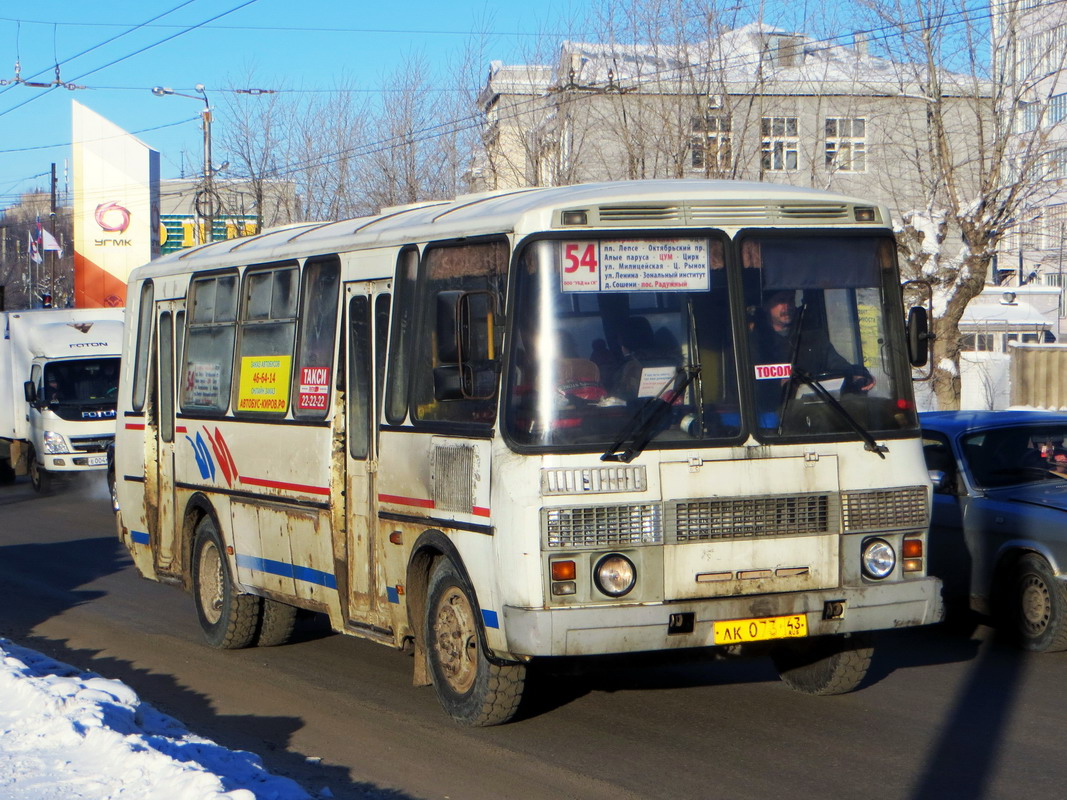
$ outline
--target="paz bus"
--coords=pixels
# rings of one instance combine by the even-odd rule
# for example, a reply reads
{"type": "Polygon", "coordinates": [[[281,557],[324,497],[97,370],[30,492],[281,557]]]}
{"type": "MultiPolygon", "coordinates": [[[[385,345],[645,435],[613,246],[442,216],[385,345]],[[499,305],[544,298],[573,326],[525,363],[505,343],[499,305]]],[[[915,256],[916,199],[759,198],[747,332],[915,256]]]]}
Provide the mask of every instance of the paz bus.
{"type": "Polygon", "coordinates": [[[515,716],[532,659],[694,648],[769,655],[785,683],[805,693],[832,694],[856,689],[872,657],[871,631],[932,623],[942,618],[939,581],[925,573],[930,493],[911,387],[911,367],[926,361],[926,309],[905,313],[889,213],[877,203],[819,191],[766,184],[687,180],[610,183],[512,190],[388,209],[365,218],[291,226],[171,254],[136,269],[130,278],[114,471],[119,534],[142,575],[189,590],[208,643],[219,648],[278,645],[290,638],[299,608],[328,615],[332,628],[414,653],[414,684],[432,685],[447,714],[463,725],[493,725],[515,716]]]}

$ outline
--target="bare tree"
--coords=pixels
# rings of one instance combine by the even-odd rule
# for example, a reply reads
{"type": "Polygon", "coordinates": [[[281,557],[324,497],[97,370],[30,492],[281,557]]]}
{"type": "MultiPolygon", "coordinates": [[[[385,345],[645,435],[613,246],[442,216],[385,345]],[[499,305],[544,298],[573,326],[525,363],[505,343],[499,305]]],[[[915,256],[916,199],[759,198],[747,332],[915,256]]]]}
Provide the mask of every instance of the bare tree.
{"type": "MultiPolygon", "coordinates": [[[[1037,89],[1051,67],[1023,59],[1016,4],[1008,4],[1003,23],[992,36],[981,12],[955,0],[874,0],[870,8],[888,32],[880,43],[901,68],[899,93],[920,103],[925,112],[920,119],[901,118],[899,152],[910,155],[910,182],[924,202],[904,210],[900,240],[907,276],[928,281],[934,289],[933,389],[940,409],[958,408],[960,397],[960,321],[967,304],[985,288],[997,248],[1011,228],[1021,222],[1048,193],[1047,131],[1039,125],[1028,131],[1017,130],[1021,109],[1040,99],[1037,89]],[[981,55],[991,48],[993,58],[989,62],[981,55]]],[[[1061,54],[1054,71],[1063,67],[1061,54]]]]}

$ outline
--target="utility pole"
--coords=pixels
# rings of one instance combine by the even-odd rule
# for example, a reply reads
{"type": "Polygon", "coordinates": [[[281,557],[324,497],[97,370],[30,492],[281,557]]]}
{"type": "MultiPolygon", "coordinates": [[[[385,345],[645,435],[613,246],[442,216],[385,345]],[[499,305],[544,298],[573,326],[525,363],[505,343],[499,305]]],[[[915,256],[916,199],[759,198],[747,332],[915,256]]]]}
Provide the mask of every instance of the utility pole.
{"type": "Polygon", "coordinates": [[[194,89],[199,95],[191,95],[176,91],[168,87],[157,86],[152,88],[152,94],[159,97],[171,95],[203,100],[204,107],[201,113],[202,120],[204,161],[203,174],[203,189],[197,193],[194,205],[197,214],[204,218],[205,226],[202,244],[213,241],[214,207],[214,197],[212,155],[212,137],[211,133],[212,111],[203,84],[197,84],[194,89]]]}
{"type": "MultiPolygon", "coordinates": [[[[59,240],[56,236],[57,200],[57,188],[56,165],[53,161],[51,165],[50,198],[50,223],[51,233],[54,239],[59,240]]],[[[55,289],[55,272],[57,253],[53,250],[50,251],[50,268],[49,295],[54,306],[56,296],[55,289]]]]}

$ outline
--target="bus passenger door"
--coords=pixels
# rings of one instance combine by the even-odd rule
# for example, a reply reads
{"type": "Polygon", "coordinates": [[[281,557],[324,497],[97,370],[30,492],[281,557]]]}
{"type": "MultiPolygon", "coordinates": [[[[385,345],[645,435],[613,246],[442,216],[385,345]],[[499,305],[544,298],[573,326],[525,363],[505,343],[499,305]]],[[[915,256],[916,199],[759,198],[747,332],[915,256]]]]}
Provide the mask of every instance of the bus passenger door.
{"type": "Polygon", "coordinates": [[[175,509],[174,456],[177,427],[175,421],[176,363],[184,332],[184,301],[165,301],[156,304],[156,349],[155,358],[156,372],[148,433],[155,441],[146,443],[149,453],[154,449],[156,457],[148,462],[146,471],[154,474],[154,481],[149,477],[145,499],[156,507],[154,530],[150,531],[153,536],[156,567],[161,572],[180,572],[181,564],[175,564],[175,509]]]}
{"type": "Polygon", "coordinates": [[[377,435],[390,301],[389,282],[361,282],[345,284],[346,398],[346,470],[345,483],[348,568],[348,591],[347,604],[349,621],[383,634],[388,630],[390,615],[384,588],[377,587],[378,557],[382,545],[378,542],[376,478],[377,459],[377,435]]]}

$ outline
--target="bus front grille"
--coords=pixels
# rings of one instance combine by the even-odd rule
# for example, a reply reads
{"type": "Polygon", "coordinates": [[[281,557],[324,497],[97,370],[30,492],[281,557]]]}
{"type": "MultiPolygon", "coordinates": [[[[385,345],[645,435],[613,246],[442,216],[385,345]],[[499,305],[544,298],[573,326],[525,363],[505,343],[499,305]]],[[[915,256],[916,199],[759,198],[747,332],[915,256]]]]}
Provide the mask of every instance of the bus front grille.
{"type": "Polygon", "coordinates": [[[619,547],[662,543],[663,531],[660,507],[657,503],[643,504],[544,509],[542,513],[542,529],[547,548],[619,547]]]}
{"type": "Polygon", "coordinates": [[[836,529],[832,515],[830,496],[825,494],[741,498],[716,498],[677,502],[672,507],[666,526],[680,543],[711,540],[804,535],[829,533],[836,529]]]}
{"type": "Polygon", "coordinates": [[[843,492],[842,501],[845,531],[910,529],[915,528],[924,529],[928,526],[927,489],[921,485],[891,489],[843,492]]]}

